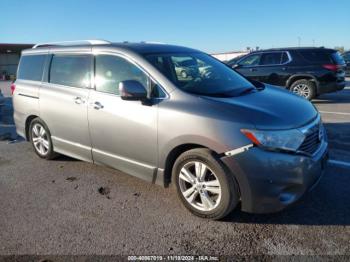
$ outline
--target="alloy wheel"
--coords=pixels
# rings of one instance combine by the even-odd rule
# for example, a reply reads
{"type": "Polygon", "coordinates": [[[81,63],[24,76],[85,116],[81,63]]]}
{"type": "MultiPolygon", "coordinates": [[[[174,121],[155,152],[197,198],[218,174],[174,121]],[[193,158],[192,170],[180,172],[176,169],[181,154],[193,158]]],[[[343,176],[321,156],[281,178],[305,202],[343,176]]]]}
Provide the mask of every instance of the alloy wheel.
{"type": "Polygon", "coordinates": [[[50,148],[50,144],[49,139],[47,133],[45,129],[41,124],[37,123],[32,127],[32,141],[35,148],[39,154],[44,156],[48,154],[50,148]]]}
{"type": "Polygon", "coordinates": [[[296,84],[298,85],[294,86],[292,91],[296,94],[305,98],[308,98],[310,95],[311,91],[309,86],[305,84],[296,84]]]}
{"type": "Polygon", "coordinates": [[[210,211],[216,208],[220,204],[222,192],[220,183],[217,176],[215,174],[207,165],[202,162],[198,161],[193,161],[187,163],[181,168],[179,176],[179,184],[180,190],[183,196],[190,205],[199,210],[204,211],[210,211]]]}

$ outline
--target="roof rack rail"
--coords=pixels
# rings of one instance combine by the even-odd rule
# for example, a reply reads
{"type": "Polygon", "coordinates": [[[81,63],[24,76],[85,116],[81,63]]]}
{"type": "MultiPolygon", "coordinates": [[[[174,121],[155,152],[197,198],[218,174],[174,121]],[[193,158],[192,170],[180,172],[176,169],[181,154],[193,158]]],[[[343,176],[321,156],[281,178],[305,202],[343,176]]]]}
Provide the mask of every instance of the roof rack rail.
{"type": "Polygon", "coordinates": [[[111,44],[111,42],[105,40],[101,40],[95,39],[97,40],[83,40],[67,41],[57,42],[41,43],[37,44],[32,47],[34,49],[39,47],[48,46],[67,46],[82,45],[86,44],[91,45],[98,45],[107,44],[111,44]]]}

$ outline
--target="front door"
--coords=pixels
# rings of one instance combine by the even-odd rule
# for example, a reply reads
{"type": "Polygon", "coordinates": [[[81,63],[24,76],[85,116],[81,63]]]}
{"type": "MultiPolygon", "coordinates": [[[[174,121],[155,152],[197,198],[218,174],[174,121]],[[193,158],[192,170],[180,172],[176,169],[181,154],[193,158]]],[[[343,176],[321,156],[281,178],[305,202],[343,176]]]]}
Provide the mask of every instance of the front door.
{"type": "Polygon", "coordinates": [[[118,85],[121,81],[130,80],[136,80],[143,84],[147,88],[149,85],[149,78],[140,68],[130,61],[120,56],[105,54],[95,55],[95,90],[91,91],[89,99],[88,116],[93,150],[92,151],[94,162],[107,165],[132,175],[139,177],[148,181],[152,181],[156,170],[157,162],[157,105],[145,105],[138,101],[127,101],[120,98],[118,85]]]}
{"type": "Polygon", "coordinates": [[[261,54],[257,53],[258,54],[252,54],[246,57],[240,61],[238,65],[235,69],[236,70],[244,76],[252,80],[259,80],[260,73],[259,70],[259,65],[261,54]]]}

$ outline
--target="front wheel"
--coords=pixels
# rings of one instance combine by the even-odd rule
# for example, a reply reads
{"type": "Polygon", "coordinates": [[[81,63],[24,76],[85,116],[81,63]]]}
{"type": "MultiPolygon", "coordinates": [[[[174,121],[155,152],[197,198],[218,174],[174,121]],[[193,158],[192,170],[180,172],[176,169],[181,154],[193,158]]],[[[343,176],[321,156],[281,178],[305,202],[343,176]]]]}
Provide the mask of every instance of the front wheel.
{"type": "Polygon", "coordinates": [[[193,149],[181,154],[175,162],[173,170],[173,177],[175,181],[178,194],[184,206],[194,214],[201,217],[213,219],[219,219],[224,217],[232,211],[237,205],[239,201],[238,187],[232,175],[224,167],[220,160],[216,158],[212,151],[206,149],[193,149]]]}
{"type": "Polygon", "coordinates": [[[31,123],[29,129],[29,137],[35,152],[39,157],[50,160],[50,159],[54,159],[57,155],[54,151],[50,132],[48,128],[44,122],[39,118],[35,118],[31,123]]]}
{"type": "Polygon", "coordinates": [[[298,80],[293,83],[290,88],[290,91],[308,100],[312,100],[316,96],[315,85],[314,83],[308,80],[302,79],[303,80],[298,80]]]}

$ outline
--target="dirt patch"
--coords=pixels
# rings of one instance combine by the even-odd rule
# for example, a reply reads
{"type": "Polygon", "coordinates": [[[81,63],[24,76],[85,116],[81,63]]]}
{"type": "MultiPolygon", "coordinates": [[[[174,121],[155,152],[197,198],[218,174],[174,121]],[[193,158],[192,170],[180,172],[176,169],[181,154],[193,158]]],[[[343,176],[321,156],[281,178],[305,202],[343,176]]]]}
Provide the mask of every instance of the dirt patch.
{"type": "Polygon", "coordinates": [[[75,177],[67,177],[66,180],[70,182],[76,181],[78,179],[75,177]]]}
{"type": "Polygon", "coordinates": [[[110,195],[109,197],[110,192],[110,188],[106,187],[100,187],[99,189],[98,187],[98,192],[102,195],[106,196],[109,200],[110,199],[110,195]]]}

